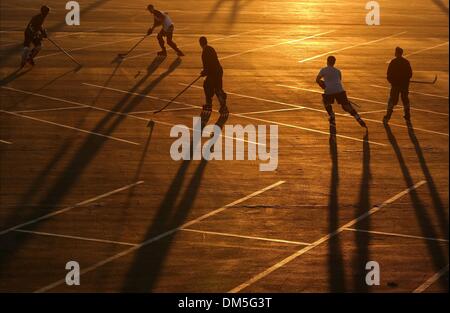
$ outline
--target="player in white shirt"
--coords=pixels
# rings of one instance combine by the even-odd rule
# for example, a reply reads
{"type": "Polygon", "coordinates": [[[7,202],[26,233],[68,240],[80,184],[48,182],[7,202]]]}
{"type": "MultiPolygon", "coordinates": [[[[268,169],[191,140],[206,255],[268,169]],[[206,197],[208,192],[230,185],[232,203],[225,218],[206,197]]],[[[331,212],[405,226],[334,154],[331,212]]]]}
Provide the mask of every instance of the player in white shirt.
{"type": "Polygon", "coordinates": [[[331,124],[335,125],[335,115],[333,111],[332,106],[335,100],[341,105],[343,109],[354,117],[362,127],[367,127],[365,123],[361,118],[354,108],[351,104],[347,97],[346,92],[342,84],[342,75],[340,70],[334,67],[336,60],[335,56],[329,56],[327,59],[327,67],[322,68],[317,76],[316,81],[323,90],[324,88],[324,94],[322,95],[323,101],[325,108],[329,115],[329,120],[331,124]]]}
{"type": "Polygon", "coordinates": [[[178,56],[184,56],[183,52],[178,48],[176,44],[172,39],[174,30],[174,26],[171,19],[167,13],[163,13],[155,9],[153,5],[149,4],[147,8],[150,13],[154,15],[154,23],[152,27],[148,30],[147,35],[150,35],[153,31],[155,27],[162,25],[162,30],[158,33],[157,38],[160,46],[162,50],[157,54],[160,56],[166,56],[167,54],[163,37],[167,37],[167,43],[171,48],[175,50],[178,56]]]}

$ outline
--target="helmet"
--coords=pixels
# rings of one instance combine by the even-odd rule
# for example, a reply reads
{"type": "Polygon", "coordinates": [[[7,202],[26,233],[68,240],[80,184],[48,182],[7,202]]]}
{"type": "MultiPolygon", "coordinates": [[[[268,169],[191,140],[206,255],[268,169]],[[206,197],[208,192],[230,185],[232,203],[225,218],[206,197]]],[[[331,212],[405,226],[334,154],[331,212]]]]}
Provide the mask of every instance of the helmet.
{"type": "Polygon", "coordinates": [[[43,15],[47,15],[49,13],[50,9],[47,5],[43,5],[40,10],[43,15]]]}

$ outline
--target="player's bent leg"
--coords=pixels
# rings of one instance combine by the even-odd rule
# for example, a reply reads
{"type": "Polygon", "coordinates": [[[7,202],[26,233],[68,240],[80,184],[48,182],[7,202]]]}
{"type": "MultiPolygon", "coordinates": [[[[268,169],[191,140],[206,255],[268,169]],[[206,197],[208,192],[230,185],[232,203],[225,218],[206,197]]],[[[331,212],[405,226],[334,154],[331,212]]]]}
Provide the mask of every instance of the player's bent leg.
{"type": "Polygon", "coordinates": [[[21,67],[24,67],[26,64],[28,60],[30,53],[31,49],[29,48],[31,47],[25,46],[23,48],[21,59],[21,67]]]}
{"type": "Polygon", "coordinates": [[[323,104],[329,116],[329,122],[334,125],[335,123],[335,115],[332,108],[332,104],[334,101],[334,97],[333,95],[329,95],[323,94],[322,96],[323,104]]]}
{"type": "Polygon", "coordinates": [[[167,33],[167,44],[176,52],[178,56],[184,56],[184,53],[178,48],[176,44],[173,40],[173,27],[172,27],[170,32],[167,33]]]}
{"type": "Polygon", "coordinates": [[[40,45],[35,45],[33,49],[31,51],[28,58],[28,62],[33,66],[35,65],[34,58],[38,55],[42,48],[43,47],[39,44],[40,45]]]}
{"type": "Polygon", "coordinates": [[[387,110],[386,114],[383,119],[383,121],[386,125],[388,123],[392,115],[395,105],[397,105],[399,97],[399,91],[396,87],[392,86],[391,89],[388,101],[387,110]]]}
{"type": "Polygon", "coordinates": [[[365,123],[349,101],[347,97],[346,92],[342,92],[336,96],[338,103],[340,103],[344,111],[348,113],[353,116],[360,125],[361,126],[367,128],[366,124],[365,123]]]}
{"type": "Polygon", "coordinates": [[[401,91],[401,97],[404,108],[404,117],[406,121],[410,121],[410,106],[409,95],[408,97],[409,92],[408,89],[406,89],[401,91]]]}
{"type": "Polygon", "coordinates": [[[157,55],[162,56],[166,56],[167,54],[165,46],[164,38],[164,31],[162,30],[158,33],[157,38],[158,42],[161,48],[161,51],[157,53],[157,55]]]}
{"type": "Polygon", "coordinates": [[[206,104],[204,105],[203,106],[203,110],[207,111],[211,111],[212,109],[212,104],[214,93],[214,88],[211,83],[211,81],[209,77],[207,77],[204,82],[203,85],[203,87],[205,95],[206,104]]]}

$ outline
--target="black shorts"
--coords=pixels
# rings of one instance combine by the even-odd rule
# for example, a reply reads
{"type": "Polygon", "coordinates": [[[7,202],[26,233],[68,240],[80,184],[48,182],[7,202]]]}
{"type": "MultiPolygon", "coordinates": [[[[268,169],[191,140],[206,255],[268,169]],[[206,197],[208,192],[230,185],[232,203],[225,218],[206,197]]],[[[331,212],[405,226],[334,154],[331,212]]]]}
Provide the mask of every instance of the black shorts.
{"type": "Polygon", "coordinates": [[[31,30],[27,29],[24,33],[24,44],[23,42],[24,47],[30,47],[30,46],[32,42],[34,46],[40,46],[42,41],[42,36],[38,33],[33,33],[31,30]]]}
{"type": "Polygon", "coordinates": [[[336,100],[338,104],[344,105],[348,104],[349,100],[348,99],[345,91],[342,92],[334,94],[323,94],[322,96],[324,104],[329,105],[333,104],[335,101],[336,100]]]}
{"type": "Polygon", "coordinates": [[[173,37],[174,27],[172,24],[166,32],[163,27],[162,29],[161,29],[158,35],[161,37],[167,37],[167,39],[172,40],[173,37]]]}

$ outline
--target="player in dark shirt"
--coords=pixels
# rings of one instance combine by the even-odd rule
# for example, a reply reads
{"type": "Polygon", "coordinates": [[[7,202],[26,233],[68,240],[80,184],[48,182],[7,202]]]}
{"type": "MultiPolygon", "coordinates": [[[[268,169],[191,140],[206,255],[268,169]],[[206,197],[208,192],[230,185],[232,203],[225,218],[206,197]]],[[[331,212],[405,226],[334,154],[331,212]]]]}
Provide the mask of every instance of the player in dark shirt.
{"type": "Polygon", "coordinates": [[[24,47],[23,49],[21,67],[23,67],[28,61],[31,65],[35,65],[33,58],[38,54],[42,47],[42,39],[47,37],[46,31],[43,27],[43,24],[46,18],[50,11],[50,8],[44,5],[40,10],[41,13],[32,17],[26,28],[24,32],[24,47]],[[35,47],[30,51],[31,43],[35,47]]]}
{"type": "Polygon", "coordinates": [[[410,104],[408,95],[409,91],[409,86],[410,80],[413,74],[409,61],[403,57],[403,49],[397,46],[395,53],[396,58],[391,61],[388,68],[387,73],[387,79],[391,85],[391,89],[388,104],[387,112],[383,119],[383,123],[388,123],[392,115],[394,106],[398,104],[399,96],[400,94],[404,108],[404,116],[405,120],[410,121],[410,104]]]}
{"type": "Polygon", "coordinates": [[[165,46],[164,37],[168,38],[167,39],[167,43],[171,48],[175,50],[178,56],[184,56],[183,52],[179,49],[173,39],[174,26],[170,18],[167,13],[163,13],[155,9],[153,5],[149,4],[147,8],[150,13],[154,15],[154,23],[152,27],[148,30],[147,35],[150,35],[157,26],[162,26],[161,31],[158,33],[157,38],[160,46],[162,50],[157,54],[160,56],[166,56],[167,52],[165,46]]]}
{"type": "Polygon", "coordinates": [[[203,85],[206,98],[206,103],[203,108],[207,111],[212,110],[212,100],[215,93],[219,101],[220,105],[220,114],[228,114],[228,109],[226,105],[227,94],[223,90],[223,84],[222,80],[223,76],[223,69],[219,61],[216,51],[212,47],[207,44],[207,37],[200,37],[199,42],[203,50],[202,55],[203,69],[200,76],[206,76],[206,78],[203,85]]]}

